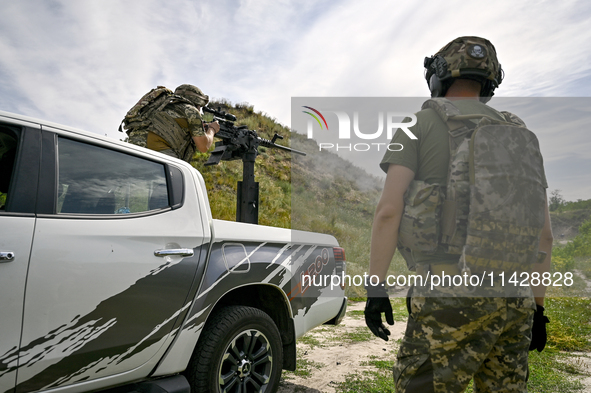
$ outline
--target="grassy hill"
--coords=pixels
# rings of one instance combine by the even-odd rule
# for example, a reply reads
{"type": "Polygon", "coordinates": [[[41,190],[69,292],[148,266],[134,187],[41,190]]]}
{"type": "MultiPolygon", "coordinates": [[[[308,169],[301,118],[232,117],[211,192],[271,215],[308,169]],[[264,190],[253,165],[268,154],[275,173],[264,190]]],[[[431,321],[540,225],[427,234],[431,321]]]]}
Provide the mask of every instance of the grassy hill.
{"type": "Polygon", "coordinates": [[[579,209],[567,211],[558,211],[550,213],[552,226],[553,235],[557,241],[572,240],[579,232],[579,227],[587,220],[591,217],[591,208],[589,209],[579,209]]]}

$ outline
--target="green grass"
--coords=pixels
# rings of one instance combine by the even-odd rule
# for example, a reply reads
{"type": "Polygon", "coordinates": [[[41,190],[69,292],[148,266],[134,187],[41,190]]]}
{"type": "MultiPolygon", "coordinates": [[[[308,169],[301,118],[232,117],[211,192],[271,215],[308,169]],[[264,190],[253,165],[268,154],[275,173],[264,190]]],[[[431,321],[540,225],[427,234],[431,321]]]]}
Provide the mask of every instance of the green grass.
{"type": "Polygon", "coordinates": [[[536,351],[530,352],[529,360],[530,372],[530,378],[528,382],[528,392],[532,393],[541,392],[549,392],[564,393],[579,391],[583,389],[583,385],[577,380],[572,377],[576,376],[587,375],[585,369],[564,363],[565,354],[558,353],[549,349],[545,349],[541,354],[536,351]]]}
{"type": "Polygon", "coordinates": [[[591,300],[587,298],[550,298],[546,299],[545,307],[546,309],[545,315],[551,320],[547,326],[548,338],[547,348],[563,351],[591,351],[591,300]]]}
{"type": "Polygon", "coordinates": [[[385,360],[381,360],[377,357],[373,357],[368,361],[361,364],[375,367],[373,370],[354,373],[347,375],[345,381],[337,384],[335,387],[336,392],[359,393],[382,393],[395,392],[393,380],[392,369],[395,361],[385,360]]]}
{"type": "MultiPolygon", "coordinates": [[[[588,281],[591,281],[591,256],[585,256],[581,257],[575,257],[575,268],[581,271],[585,277],[588,281]]],[[[587,296],[591,298],[591,289],[586,289],[587,291],[587,296]]]]}
{"type": "Polygon", "coordinates": [[[565,202],[561,204],[554,210],[561,213],[566,212],[571,212],[576,211],[587,210],[591,209],[591,198],[590,200],[568,201],[563,201],[565,202]]]}
{"type": "Polygon", "coordinates": [[[406,321],[408,317],[408,314],[406,306],[406,298],[391,298],[390,301],[392,305],[393,311],[393,315],[394,321],[406,321]]]}
{"type": "Polygon", "coordinates": [[[368,341],[374,338],[373,334],[371,332],[367,327],[363,326],[364,327],[357,327],[352,331],[348,331],[344,332],[333,338],[333,340],[342,341],[352,343],[356,343],[368,341]]]}
{"type": "Polygon", "coordinates": [[[320,346],[322,346],[321,342],[315,337],[314,336],[310,334],[306,334],[298,339],[298,344],[305,344],[312,348],[320,346]]]}
{"type": "Polygon", "coordinates": [[[362,310],[353,310],[351,311],[347,311],[347,317],[350,317],[354,319],[363,319],[364,317],[364,311],[362,310]]]}
{"type": "Polygon", "coordinates": [[[304,358],[304,353],[299,347],[297,351],[296,370],[294,371],[290,371],[284,370],[282,374],[282,379],[287,380],[293,379],[295,377],[308,378],[312,373],[313,369],[321,369],[325,364],[308,359],[304,358]]]}

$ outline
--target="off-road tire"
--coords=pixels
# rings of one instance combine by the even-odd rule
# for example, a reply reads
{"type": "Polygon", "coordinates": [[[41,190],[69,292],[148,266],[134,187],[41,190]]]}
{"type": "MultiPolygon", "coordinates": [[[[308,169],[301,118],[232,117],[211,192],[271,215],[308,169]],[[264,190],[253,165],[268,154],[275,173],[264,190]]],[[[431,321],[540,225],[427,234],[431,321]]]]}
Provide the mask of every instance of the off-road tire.
{"type": "Polygon", "coordinates": [[[277,390],[281,375],[283,355],[282,350],[282,343],[278,329],[273,320],[264,312],[256,308],[243,306],[228,306],[217,311],[206,324],[185,373],[190,384],[192,392],[209,392],[213,393],[232,392],[260,392],[271,393],[277,390]]]}

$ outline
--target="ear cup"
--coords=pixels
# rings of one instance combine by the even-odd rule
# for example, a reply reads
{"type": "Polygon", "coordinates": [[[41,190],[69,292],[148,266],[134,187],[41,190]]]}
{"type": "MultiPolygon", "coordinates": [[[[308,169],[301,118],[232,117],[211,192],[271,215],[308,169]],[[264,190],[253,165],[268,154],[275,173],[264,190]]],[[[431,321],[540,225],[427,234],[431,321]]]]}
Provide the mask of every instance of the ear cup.
{"type": "Polygon", "coordinates": [[[431,93],[431,97],[444,97],[455,78],[447,78],[443,80],[439,78],[435,73],[429,79],[428,83],[431,93]]]}
{"type": "Polygon", "coordinates": [[[429,83],[428,83],[431,93],[431,97],[442,97],[444,96],[443,91],[442,92],[443,88],[441,81],[437,76],[438,75],[434,74],[430,76],[429,83]]]}

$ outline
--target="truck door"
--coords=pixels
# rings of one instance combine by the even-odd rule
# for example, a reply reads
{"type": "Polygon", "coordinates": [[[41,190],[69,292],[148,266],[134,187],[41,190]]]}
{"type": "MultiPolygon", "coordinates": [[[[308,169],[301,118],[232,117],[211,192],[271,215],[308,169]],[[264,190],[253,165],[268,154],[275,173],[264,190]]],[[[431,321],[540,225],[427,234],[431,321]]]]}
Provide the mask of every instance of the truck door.
{"type": "Polygon", "coordinates": [[[39,209],[27,285],[20,365],[16,393],[56,387],[127,373],[125,379],[138,379],[148,375],[172,340],[180,322],[191,305],[191,294],[203,242],[203,231],[196,202],[183,197],[183,171],[169,164],[139,157],[125,150],[114,150],[108,145],[46,133],[43,137],[43,146],[51,145],[55,152],[55,168],[48,162],[41,176],[46,183],[40,191],[45,205],[39,209]]]}
{"type": "Polygon", "coordinates": [[[39,162],[39,144],[40,130],[26,130],[22,127],[0,123],[0,392],[10,392],[15,387],[18,364],[19,346],[21,333],[26,277],[35,222],[34,211],[39,162]]]}

